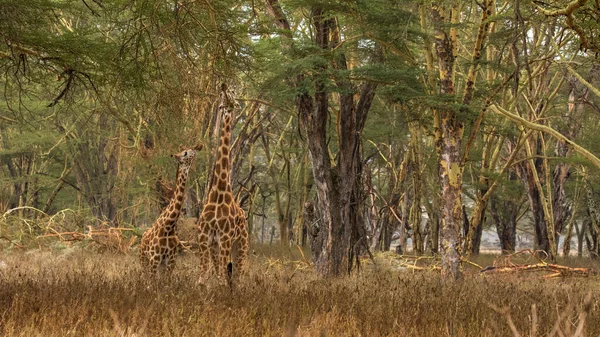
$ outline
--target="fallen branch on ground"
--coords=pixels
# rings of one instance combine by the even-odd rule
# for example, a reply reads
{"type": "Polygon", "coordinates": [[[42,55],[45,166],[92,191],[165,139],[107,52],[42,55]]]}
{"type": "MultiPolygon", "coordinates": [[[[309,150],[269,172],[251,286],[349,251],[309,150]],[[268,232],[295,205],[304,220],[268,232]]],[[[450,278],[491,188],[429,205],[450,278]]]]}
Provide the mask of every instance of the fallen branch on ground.
{"type": "Polygon", "coordinates": [[[122,232],[127,231],[133,231],[133,228],[121,228],[115,227],[100,229],[94,229],[90,226],[88,226],[88,233],[72,232],[58,232],[50,228],[54,233],[37,236],[35,240],[50,237],[57,237],[64,242],[68,242],[90,240],[97,244],[107,248],[118,250],[124,253],[132,247],[137,239],[137,235],[130,238],[124,238],[122,232]]]}
{"type": "Polygon", "coordinates": [[[536,253],[528,249],[527,249],[502,257],[502,260],[498,259],[494,262],[494,266],[489,266],[482,269],[479,273],[507,273],[531,271],[539,271],[548,272],[549,274],[544,275],[544,278],[575,276],[587,277],[596,274],[597,272],[591,268],[571,267],[566,266],[553,263],[549,263],[540,258],[536,253]],[[522,255],[525,253],[539,261],[536,263],[530,263],[516,264],[511,262],[511,258],[517,255],[522,255]],[[503,266],[498,266],[498,261],[502,262],[503,266]]]}
{"type": "Polygon", "coordinates": [[[24,249],[24,246],[19,243],[12,240],[4,236],[0,236],[0,239],[3,239],[7,241],[11,244],[15,245],[17,248],[24,249]]]}

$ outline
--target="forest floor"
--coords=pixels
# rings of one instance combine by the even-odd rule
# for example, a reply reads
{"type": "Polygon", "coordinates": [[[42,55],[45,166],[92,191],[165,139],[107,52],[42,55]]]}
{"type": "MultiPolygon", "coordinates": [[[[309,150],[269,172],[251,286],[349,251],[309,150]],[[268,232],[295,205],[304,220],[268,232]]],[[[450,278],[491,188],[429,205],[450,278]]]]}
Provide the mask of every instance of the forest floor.
{"type": "MultiPolygon", "coordinates": [[[[364,258],[361,271],[350,276],[333,279],[320,279],[297,248],[286,249],[255,245],[249,263],[249,272],[233,289],[215,282],[199,286],[197,260],[192,253],[180,257],[172,276],[144,277],[135,252],[126,254],[74,247],[57,249],[0,250],[0,336],[513,336],[519,333],[524,336],[574,336],[580,327],[583,336],[598,336],[600,332],[600,276],[547,278],[548,272],[540,270],[484,274],[474,265],[493,265],[495,256],[481,256],[464,265],[465,278],[458,282],[443,282],[432,258],[400,258],[389,253],[376,255],[375,262],[364,258]]],[[[579,267],[592,267],[598,271],[598,265],[588,259],[569,259],[558,263],[579,267]]]]}

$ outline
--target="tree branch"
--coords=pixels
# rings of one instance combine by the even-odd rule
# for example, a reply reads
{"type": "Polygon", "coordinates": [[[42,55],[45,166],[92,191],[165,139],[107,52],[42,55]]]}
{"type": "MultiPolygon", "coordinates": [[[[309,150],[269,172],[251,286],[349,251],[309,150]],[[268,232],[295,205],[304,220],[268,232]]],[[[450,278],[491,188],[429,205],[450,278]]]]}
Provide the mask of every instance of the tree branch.
{"type": "Polygon", "coordinates": [[[550,135],[570,146],[578,153],[590,161],[594,165],[600,169],[600,159],[585,149],[555,130],[550,127],[531,122],[500,107],[495,105],[491,105],[490,108],[493,111],[506,117],[516,123],[524,127],[545,133],[550,135]]]}

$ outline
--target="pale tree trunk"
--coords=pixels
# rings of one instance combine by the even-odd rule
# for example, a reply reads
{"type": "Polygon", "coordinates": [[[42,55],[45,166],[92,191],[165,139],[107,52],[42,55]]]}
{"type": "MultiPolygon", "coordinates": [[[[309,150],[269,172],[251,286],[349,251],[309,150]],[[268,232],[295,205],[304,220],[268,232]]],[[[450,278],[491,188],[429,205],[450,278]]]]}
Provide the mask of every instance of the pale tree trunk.
{"type": "MultiPolygon", "coordinates": [[[[461,147],[464,127],[452,110],[440,107],[435,112],[439,117],[439,127],[436,147],[439,155],[439,173],[441,185],[441,240],[442,274],[445,278],[456,279],[461,278],[460,261],[460,230],[462,223],[462,201],[461,190],[462,186],[461,147]]],[[[449,23],[455,22],[456,8],[446,9],[439,5],[433,5],[432,10],[433,25],[435,33],[435,48],[438,60],[441,98],[452,101],[455,93],[453,68],[456,55],[456,33],[454,29],[448,29],[449,23]]]]}
{"type": "MultiPolygon", "coordinates": [[[[442,275],[448,278],[457,279],[461,277],[460,263],[461,237],[460,232],[463,221],[462,188],[462,180],[465,156],[469,152],[471,141],[467,142],[466,149],[462,152],[464,125],[452,109],[441,104],[434,113],[436,141],[436,146],[439,156],[439,166],[441,189],[441,211],[442,237],[441,241],[442,263],[442,275]]],[[[432,5],[432,20],[435,37],[435,49],[438,61],[440,97],[449,102],[455,102],[455,90],[454,67],[457,54],[458,36],[456,26],[459,22],[459,3],[455,1],[444,1],[432,5]]],[[[474,94],[476,76],[481,60],[483,46],[488,35],[492,1],[486,0],[481,3],[481,21],[472,51],[472,63],[468,71],[465,88],[461,102],[465,106],[470,105],[474,94]]],[[[471,134],[475,134],[479,128],[479,124],[475,124],[471,134]]]]}
{"type": "MultiPolygon", "coordinates": [[[[479,4],[481,7],[481,18],[472,52],[472,63],[468,71],[465,88],[462,100],[462,104],[466,106],[471,104],[474,95],[475,85],[477,79],[476,75],[481,61],[484,43],[487,38],[490,28],[490,16],[495,13],[495,2],[491,0],[484,0],[479,4]]],[[[467,225],[465,232],[466,237],[465,244],[465,253],[468,254],[479,251],[482,233],[485,212],[488,199],[484,198],[488,191],[487,178],[480,172],[479,181],[480,187],[477,193],[477,198],[472,216],[469,220],[465,217],[465,222],[467,225]]],[[[487,108],[484,107],[475,123],[463,154],[463,158],[461,162],[461,169],[464,169],[464,164],[473,142],[475,134],[479,131],[480,123],[487,108]]],[[[486,154],[490,153],[491,140],[488,139],[481,163],[482,171],[489,165],[489,158],[486,154]]],[[[467,110],[462,109],[464,113],[467,110]]]]}

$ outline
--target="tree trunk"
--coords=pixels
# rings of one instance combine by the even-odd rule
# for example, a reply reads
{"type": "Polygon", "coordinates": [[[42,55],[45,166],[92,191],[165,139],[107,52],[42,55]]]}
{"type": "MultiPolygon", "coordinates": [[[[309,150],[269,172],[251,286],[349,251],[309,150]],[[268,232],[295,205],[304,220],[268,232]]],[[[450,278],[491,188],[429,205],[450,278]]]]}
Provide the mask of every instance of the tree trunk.
{"type": "Polygon", "coordinates": [[[500,201],[499,198],[495,196],[491,198],[490,205],[490,209],[499,239],[502,254],[510,254],[515,252],[516,246],[516,231],[518,212],[518,204],[509,198],[500,201]]]}
{"type": "Polygon", "coordinates": [[[268,162],[268,170],[272,180],[273,184],[275,204],[277,215],[277,219],[280,232],[280,244],[284,246],[288,245],[287,217],[287,215],[283,208],[281,198],[279,179],[279,175],[276,168],[273,164],[273,158],[270,149],[269,143],[269,139],[267,139],[267,133],[263,131],[260,133],[263,147],[267,162],[268,162]]]}
{"type": "MultiPolygon", "coordinates": [[[[557,239],[555,240],[558,245],[558,239],[565,225],[566,220],[570,217],[570,208],[566,200],[565,191],[565,185],[567,180],[570,176],[570,164],[565,162],[558,162],[554,169],[553,176],[552,203],[552,207],[554,218],[554,223],[557,239]]],[[[575,139],[579,133],[581,126],[579,122],[584,111],[584,106],[588,103],[589,89],[583,85],[579,79],[572,77],[569,81],[570,85],[569,102],[567,109],[567,113],[565,117],[572,121],[559,130],[564,136],[570,140],[575,139]]],[[[558,139],[555,148],[555,155],[558,157],[566,158],[571,155],[572,149],[563,141],[558,139]]],[[[587,77],[590,82],[594,82],[600,75],[600,65],[594,64],[590,70],[587,77]]]]}
{"type": "Polygon", "coordinates": [[[426,209],[429,220],[430,232],[428,240],[428,246],[432,254],[436,255],[435,254],[439,253],[439,245],[440,223],[441,223],[439,215],[440,204],[439,187],[439,175],[437,174],[432,180],[435,182],[429,193],[424,201],[424,205],[426,209]]]}
{"type": "MultiPolygon", "coordinates": [[[[323,276],[334,276],[349,272],[352,268],[359,249],[367,247],[366,236],[362,219],[363,188],[362,179],[362,155],[360,147],[360,136],[375,93],[376,84],[367,82],[362,86],[357,104],[354,97],[356,89],[346,78],[335,78],[335,83],[340,92],[339,97],[339,148],[336,165],[332,166],[332,161],[327,143],[327,121],[329,117],[329,88],[326,84],[326,72],[330,65],[321,64],[316,67],[308,80],[315,91],[306,89],[306,75],[298,75],[295,80],[297,95],[297,107],[300,124],[306,136],[317,193],[316,213],[319,219],[316,236],[311,247],[316,271],[323,276]]],[[[314,5],[311,11],[316,45],[325,52],[335,49],[341,44],[341,36],[336,20],[319,5],[314,5]]],[[[265,4],[275,23],[283,31],[285,49],[293,42],[289,24],[276,0],[265,0],[265,4]]],[[[343,71],[348,69],[344,54],[337,50],[333,66],[343,71]]]]}
{"type": "MultiPolygon", "coordinates": [[[[95,219],[96,226],[106,222],[110,225],[116,225],[117,202],[114,191],[118,169],[118,160],[120,147],[118,143],[109,144],[108,136],[99,135],[94,138],[80,136],[80,139],[72,139],[76,153],[74,160],[74,173],[78,184],[91,210],[92,215],[95,219]]],[[[101,113],[98,117],[98,124],[101,130],[111,130],[107,115],[101,113]]],[[[81,132],[85,132],[84,128],[81,132]]]]}
{"type": "MultiPolygon", "coordinates": [[[[588,223],[588,232],[591,238],[590,240],[586,234],[585,236],[585,227],[582,231],[582,236],[585,237],[588,248],[589,253],[591,258],[599,258],[600,249],[598,237],[599,237],[600,231],[599,225],[600,221],[600,213],[596,206],[595,194],[591,184],[586,176],[585,185],[587,200],[588,212],[590,219],[588,223]]],[[[583,171],[584,177],[586,174],[585,169],[583,171]]]]}
{"type": "Polygon", "coordinates": [[[581,230],[579,229],[580,227],[576,224],[578,223],[574,223],[574,225],[576,232],[578,244],[577,251],[578,258],[583,256],[583,244],[585,235],[585,231],[588,226],[586,223],[588,221],[587,219],[585,223],[584,221],[581,226],[581,230]]]}
{"type": "Polygon", "coordinates": [[[423,255],[425,248],[425,234],[422,227],[422,211],[421,207],[422,193],[421,162],[422,164],[421,138],[419,128],[415,125],[411,125],[411,148],[409,152],[411,153],[411,160],[410,164],[411,168],[412,196],[412,201],[410,209],[408,213],[409,219],[413,229],[412,234],[413,251],[417,255],[423,255]]]}
{"type": "MultiPolygon", "coordinates": [[[[453,110],[441,105],[436,112],[439,116],[440,125],[437,131],[439,135],[436,146],[439,157],[439,171],[441,186],[441,221],[442,225],[441,232],[442,275],[447,278],[456,279],[461,278],[460,261],[460,230],[462,223],[462,204],[461,191],[462,185],[461,148],[464,126],[458,119],[453,110]]],[[[439,70],[441,98],[452,101],[455,93],[453,78],[456,42],[456,32],[448,28],[448,23],[453,21],[456,12],[455,8],[447,11],[437,5],[433,5],[432,15],[435,34],[435,44],[439,70]],[[448,11],[452,19],[444,17],[448,11]]]]}

